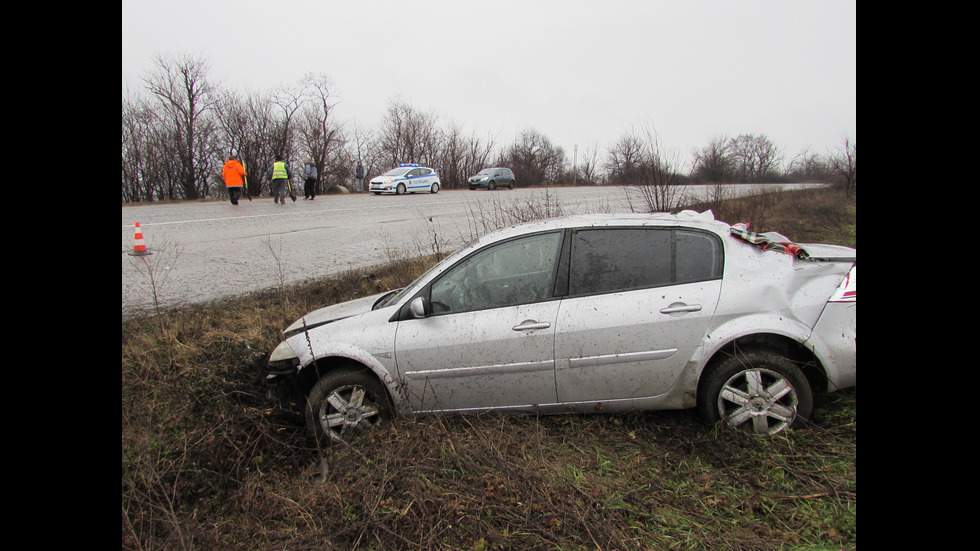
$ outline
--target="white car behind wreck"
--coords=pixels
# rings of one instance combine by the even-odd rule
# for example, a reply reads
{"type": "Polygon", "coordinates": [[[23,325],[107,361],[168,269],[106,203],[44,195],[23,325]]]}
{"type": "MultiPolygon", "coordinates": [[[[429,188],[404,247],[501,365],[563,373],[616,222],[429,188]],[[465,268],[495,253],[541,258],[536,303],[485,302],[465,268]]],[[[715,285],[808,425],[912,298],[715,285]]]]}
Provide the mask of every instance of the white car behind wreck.
{"type": "Polygon", "coordinates": [[[316,438],[340,440],[389,416],[442,412],[499,411],[553,413],[697,408],[709,424],[720,420],[755,433],[774,434],[811,414],[814,392],[832,391],[856,385],[856,250],[834,245],[794,244],[780,234],[758,234],[715,220],[710,212],[685,211],[677,214],[581,215],[528,223],[490,233],[452,254],[405,288],[313,311],[286,329],[285,339],[270,355],[267,378],[272,399],[303,415],[316,438]]]}

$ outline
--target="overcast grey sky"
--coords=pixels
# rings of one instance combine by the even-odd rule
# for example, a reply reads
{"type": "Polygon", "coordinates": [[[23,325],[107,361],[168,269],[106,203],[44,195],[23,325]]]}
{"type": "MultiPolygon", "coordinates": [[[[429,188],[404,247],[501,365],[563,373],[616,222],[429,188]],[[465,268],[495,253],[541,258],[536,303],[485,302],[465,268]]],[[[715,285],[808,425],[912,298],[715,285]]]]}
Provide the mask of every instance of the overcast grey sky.
{"type": "Polygon", "coordinates": [[[821,154],[836,149],[845,135],[856,140],[856,0],[495,0],[479,2],[464,0],[122,0],[122,89],[140,90],[157,54],[192,54],[209,62],[211,80],[237,91],[270,91],[278,86],[294,84],[307,73],[327,74],[340,101],[333,113],[342,121],[376,129],[392,97],[461,127],[465,133],[507,144],[523,129],[534,129],[565,150],[571,162],[574,149],[596,144],[601,154],[627,131],[654,127],[664,144],[688,159],[691,151],[718,136],[765,134],[790,159],[806,146],[821,154]]]}

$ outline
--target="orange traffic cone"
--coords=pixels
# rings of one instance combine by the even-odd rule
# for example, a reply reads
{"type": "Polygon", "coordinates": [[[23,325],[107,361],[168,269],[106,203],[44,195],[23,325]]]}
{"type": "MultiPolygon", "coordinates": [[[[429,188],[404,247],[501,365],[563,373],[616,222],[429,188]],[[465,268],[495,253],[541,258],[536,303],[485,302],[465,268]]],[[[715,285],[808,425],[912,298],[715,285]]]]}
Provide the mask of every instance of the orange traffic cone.
{"type": "Polygon", "coordinates": [[[152,252],[148,251],[143,241],[143,236],[141,231],[139,222],[135,222],[135,238],[134,249],[132,253],[129,254],[132,256],[140,256],[153,254],[152,252]]]}

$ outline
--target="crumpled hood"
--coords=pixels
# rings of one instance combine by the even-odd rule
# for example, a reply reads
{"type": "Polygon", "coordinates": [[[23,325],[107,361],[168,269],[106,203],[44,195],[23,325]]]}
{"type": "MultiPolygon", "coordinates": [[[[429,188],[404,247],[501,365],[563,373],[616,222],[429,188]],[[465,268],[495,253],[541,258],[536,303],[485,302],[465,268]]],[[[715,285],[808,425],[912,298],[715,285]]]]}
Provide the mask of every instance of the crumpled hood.
{"type": "Polygon", "coordinates": [[[381,297],[389,293],[391,291],[325,307],[311,312],[297,320],[285,330],[286,334],[303,329],[304,327],[309,328],[345,318],[369,312],[374,304],[381,297]]]}

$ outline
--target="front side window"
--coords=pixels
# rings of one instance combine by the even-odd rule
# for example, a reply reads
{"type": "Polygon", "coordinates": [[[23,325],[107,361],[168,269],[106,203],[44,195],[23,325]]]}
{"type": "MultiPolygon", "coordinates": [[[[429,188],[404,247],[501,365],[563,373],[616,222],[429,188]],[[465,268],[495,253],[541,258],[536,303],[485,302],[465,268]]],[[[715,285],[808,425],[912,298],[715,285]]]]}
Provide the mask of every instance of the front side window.
{"type": "Polygon", "coordinates": [[[493,308],[535,302],[551,298],[555,264],[561,243],[562,232],[553,232],[529,236],[490,246],[466,258],[450,270],[432,285],[430,297],[433,313],[461,312],[493,308]]]}
{"type": "Polygon", "coordinates": [[[721,246],[716,237],[702,232],[664,228],[628,228],[624,229],[592,229],[575,231],[572,243],[569,282],[569,294],[574,296],[630,290],[710,279],[721,276],[721,246]]]}

